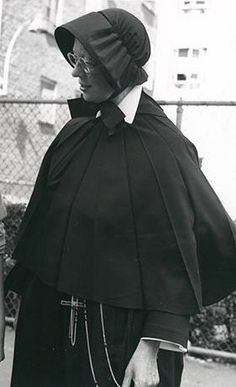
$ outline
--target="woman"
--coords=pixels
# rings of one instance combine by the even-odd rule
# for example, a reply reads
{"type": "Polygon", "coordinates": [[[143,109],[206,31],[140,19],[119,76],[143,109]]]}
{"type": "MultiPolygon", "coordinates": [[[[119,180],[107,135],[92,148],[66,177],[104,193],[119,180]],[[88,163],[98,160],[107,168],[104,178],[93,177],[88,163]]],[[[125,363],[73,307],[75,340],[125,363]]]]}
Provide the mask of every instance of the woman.
{"type": "Polygon", "coordinates": [[[51,145],[45,157],[22,225],[14,254],[17,264],[8,278],[6,286],[22,294],[22,301],[17,328],[14,361],[11,387],[33,386],[48,387],[97,386],[106,387],[135,385],[141,387],[151,386],[174,387],[180,386],[183,363],[183,354],[186,350],[190,315],[199,311],[202,305],[217,301],[235,288],[235,236],[231,222],[200,170],[195,148],[168,119],[160,107],[142,91],[142,85],[148,77],[143,67],[150,56],[150,43],[144,25],[135,17],[122,9],[107,9],[80,17],[56,29],[55,36],[61,52],[72,67],[72,74],[80,83],[82,98],[68,101],[72,117],[51,145]]]}

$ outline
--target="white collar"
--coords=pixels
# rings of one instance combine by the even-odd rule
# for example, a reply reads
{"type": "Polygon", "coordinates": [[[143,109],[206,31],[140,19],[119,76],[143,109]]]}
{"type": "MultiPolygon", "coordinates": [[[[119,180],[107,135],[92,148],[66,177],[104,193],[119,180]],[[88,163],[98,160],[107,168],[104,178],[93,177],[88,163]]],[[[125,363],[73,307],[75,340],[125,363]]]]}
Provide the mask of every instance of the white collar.
{"type": "Polygon", "coordinates": [[[138,85],[133,87],[130,91],[118,104],[119,109],[125,114],[124,120],[128,123],[131,124],[133,123],[137,110],[139,103],[142,91],[142,85],[138,85]]]}
{"type": "MultiPolygon", "coordinates": [[[[142,85],[137,85],[132,88],[129,92],[117,105],[119,108],[125,115],[124,119],[126,123],[132,124],[134,120],[136,114],[140,99],[142,91],[142,85]]],[[[97,114],[98,118],[101,114],[100,110],[97,114]]]]}

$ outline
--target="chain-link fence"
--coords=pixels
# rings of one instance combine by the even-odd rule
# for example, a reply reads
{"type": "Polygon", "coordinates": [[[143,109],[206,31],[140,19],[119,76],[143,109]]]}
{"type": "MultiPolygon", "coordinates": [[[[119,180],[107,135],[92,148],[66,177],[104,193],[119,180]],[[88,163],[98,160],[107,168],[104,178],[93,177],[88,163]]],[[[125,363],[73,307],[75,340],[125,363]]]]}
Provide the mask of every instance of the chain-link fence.
{"type": "Polygon", "coordinates": [[[58,132],[66,122],[69,117],[68,109],[65,103],[58,101],[19,101],[15,100],[7,101],[0,101],[0,189],[3,194],[10,195],[14,198],[26,200],[27,201],[31,193],[39,167],[46,150],[58,132]]]}
{"type": "MultiPolygon", "coordinates": [[[[224,351],[235,355],[230,357],[236,359],[236,293],[233,294],[214,305],[204,308],[201,313],[191,318],[191,330],[190,337],[191,345],[193,346],[205,348],[212,350],[224,351]]],[[[217,356],[217,352],[215,356],[217,356]]]]}
{"type": "MultiPolygon", "coordinates": [[[[39,167],[46,150],[58,132],[69,118],[69,112],[66,104],[60,101],[0,101],[0,191],[7,197],[8,207],[8,216],[5,222],[7,234],[7,250],[5,255],[6,271],[14,264],[11,260],[11,253],[14,246],[14,241],[17,228],[32,190],[39,167]]],[[[204,309],[202,313],[192,318],[191,343],[195,346],[236,353],[236,293],[217,304],[204,309]]],[[[219,128],[223,127],[224,132],[229,135],[228,142],[233,147],[236,140],[235,136],[230,138],[233,132],[232,126],[236,119],[236,108],[226,107],[235,111],[230,111],[225,108],[217,108],[199,107],[198,112],[196,106],[186,107],[183,113],[182,105],[186,104],[183,100],[177,107],[177,113],[173,102],[164,108],[168,115],[180,125],[182,124],[183,130],[189,137],[188,127],[190,123],[196,128],[193,137],[198,133],[204,140],[207,136],[207,141],[212,143],[214,135],[220,137],[219,128]],[[219,109],[222,109],[222,114],[219,118],[219,109]]],[[[19,298],[14,293],[10,292],[7,297],[6,308],[8,317],[15,318],[19,302],[19,298]]],[[[204,148],[200,143],[200,156],[204,148]]],[[[163,106],[169,103],[163,101],[163,106]]],[[[221,139],[221,145],[223,140],[225,145],[225,139],[221,139]]],[[[220,156],[222,162],[222,152],[220,156]]]]}
{"type": "MultiPolygon", "coordinates": [[[[0,190],[4,195],[9,203],[13,203],[13,207],[8,205],[8,217],[6,221],[7,237],[7,246],[4,258],[5,262],[5,266],[4,270],[6,275],[14,264],[11,259],[11,255],[14,245],[15,235],[26,204],[29,200],[42,159],[48,147],[58,132],[69,118],[69,114],[67,106],[65,102],[57,101],[38,101],[0,100],[0,190]],[[14,204],[20,208],[14,211],[14,204]]],[[[8,292],[5,302],[6,308],[6,313],[8,321],[14,321],[19,305],[19,297],[13,292],[8,292]]]]}

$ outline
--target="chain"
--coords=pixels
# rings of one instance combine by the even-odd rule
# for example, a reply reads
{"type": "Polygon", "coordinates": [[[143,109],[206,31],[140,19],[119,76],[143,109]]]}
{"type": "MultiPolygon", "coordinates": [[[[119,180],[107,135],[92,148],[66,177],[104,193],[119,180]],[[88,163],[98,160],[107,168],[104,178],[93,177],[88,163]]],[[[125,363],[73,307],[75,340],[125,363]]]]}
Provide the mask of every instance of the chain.
{"type": "Polygon", "coordinates": [[[102,330],[103,339],[103,343],[106,357],[108,366],[113,380],[117,387],[121,387],[120,386],[116,379],[112,368],[109,354],[108,349],[108,348],[105,331],[104,318],[103,311],[103,307],[101,303],[100,306],[100,314],[102,330]]]}
{"type": "Polygon", "coordinates": [[[87,315],[86,300],[84,300],[84,319],[85,323],[86,339],[88,354],[89,358],[90,368],[92,373],[93,379],[95,386],[99,387],[98,381],[97,381],[94,369],[91,352],[90,342],[89,338],[88,321],[87,315]]]}

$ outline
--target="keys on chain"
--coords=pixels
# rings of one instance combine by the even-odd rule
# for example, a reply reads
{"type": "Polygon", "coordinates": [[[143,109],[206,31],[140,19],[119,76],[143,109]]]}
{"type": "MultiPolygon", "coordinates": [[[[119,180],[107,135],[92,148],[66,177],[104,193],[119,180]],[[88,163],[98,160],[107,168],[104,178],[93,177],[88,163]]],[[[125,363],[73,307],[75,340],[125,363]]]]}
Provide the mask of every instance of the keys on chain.
{"type": "MultiPolygon", "coordinates": [[[[90,366],[91,371],[95,387],[100,387],[96,377],[92,356],[90,343],[87,312],[86,304],[86,300],[80,301],[78,297],[71,296],[71,300],[61,300],[61,305],[70,307],[70,316],[69,331],[68,336],[70,340],[72,346],[75,346],[76,342],[77,332],[77,327],[79,315],[79,308],[83,308],[83,316],[85,328],[86,337],[86,341],[90,366]]],[[[99,304],[100,312],[100,317],[102,330],[103,342],[106,358],[109,370],[112,378],[114,382],[117,387],[121,387],[118,382],[113,371],[108,350],[104,323],[103,308],[102,304],[99,304]]]]}
{"type": "Polygon", "coordinates": [[[79,308],[83,308],[84,309],[86,305],[85,302],[86,301],[79,301],[78,297],[76,297],[72,296],[70,301],[68,300],[61,300],[61,305],[70,307],[70,320],[68,337],[69,337],[72,346],[75,346],[76,342],[77,330],[78,319],[79,313],[79,308]]]}

